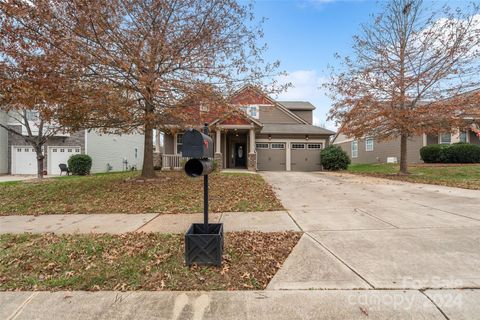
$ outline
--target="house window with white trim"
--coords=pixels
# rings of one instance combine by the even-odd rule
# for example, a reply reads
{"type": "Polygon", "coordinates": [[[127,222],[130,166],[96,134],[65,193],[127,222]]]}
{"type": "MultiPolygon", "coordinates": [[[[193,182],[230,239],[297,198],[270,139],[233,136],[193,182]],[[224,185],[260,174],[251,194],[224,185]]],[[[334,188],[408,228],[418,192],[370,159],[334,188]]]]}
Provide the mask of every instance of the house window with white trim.
{"type": "Polygon", "coordinates": [[[357,158],[358,156],[358,142],[359,141],[355,140],[351,142],[351,154],[352,158],[357,158]]]}
{"type": "Polygon", "coordinates": [[[269,147],[268,143],[256,143],[256,149],[268,149],[269,147]]]}
{"type": "Polygon", "coordinates": [[[442,133],[444,134],[440,134],[440,144],[451,144],[452,140],[452,138],[451,133],[442,133]]]}
{"type": "Polygon", "coordinates": [[[259,119],[259,106],[257,105],[248,105],[250,106],[245,106],[241,108],[251,117],[255,119],[259,119]]]}
{"type": "Polygon", "coordinates": [[[177,148],[176,153],[178,154],[182,154],[183,138],[183,134],[177,134],[176,137],[176,144],[177,148]]]}
{"type": "Polygon", "coordinates": [[[459,137],[459,141],[463,143],[468,143],[467,132],[463,132],[465,131],[461,132],[460,131],[459,137]]]}
{"type": "Polygon", "coordinates": [[[374,139],[370,137],[368,138],[366,138],[365,143],[366,151],[373,151],[374,149],[374,139]]]}
{"type": "Polygon", "coordinates": [[[200,103],[200,112],[206,113],[209,112],[209,107],[208,105],[204,103],[200,103]]]}

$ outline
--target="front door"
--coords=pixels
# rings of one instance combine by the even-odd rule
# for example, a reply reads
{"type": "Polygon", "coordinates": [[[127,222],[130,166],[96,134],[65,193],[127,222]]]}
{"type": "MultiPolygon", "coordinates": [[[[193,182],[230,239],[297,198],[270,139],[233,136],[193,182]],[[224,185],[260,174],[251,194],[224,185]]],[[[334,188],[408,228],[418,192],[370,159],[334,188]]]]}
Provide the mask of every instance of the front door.
{"type": "Polygon", "coordinates": [[[246,167],[246,151],[245,144],[243,143],[236,143],[235,146],[235,167],[246,167]]]}

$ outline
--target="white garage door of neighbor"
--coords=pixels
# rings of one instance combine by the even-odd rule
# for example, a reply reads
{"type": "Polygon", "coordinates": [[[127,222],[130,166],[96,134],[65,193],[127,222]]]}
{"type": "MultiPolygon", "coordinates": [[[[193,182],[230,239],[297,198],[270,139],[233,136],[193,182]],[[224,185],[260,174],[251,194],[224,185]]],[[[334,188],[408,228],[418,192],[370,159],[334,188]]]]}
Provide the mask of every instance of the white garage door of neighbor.
{"type": "Polygon", "coordinates": [[[70,156],[75,154],[79,154],[81,150],[79,146],[74,147],[70,146],[63,146],[59,147],[48,147],[48,156],[47,160],[48,164],[48,174],[60,174],[59,164],[68,164],[68,160],[70,156]]]}
{"type": "Polygon", "coordinates": [[[12,174],[29,174],[33,175],[37,173],[37,165],[36,154],[33,148],[28,146],[12,146],[12,174]]]}

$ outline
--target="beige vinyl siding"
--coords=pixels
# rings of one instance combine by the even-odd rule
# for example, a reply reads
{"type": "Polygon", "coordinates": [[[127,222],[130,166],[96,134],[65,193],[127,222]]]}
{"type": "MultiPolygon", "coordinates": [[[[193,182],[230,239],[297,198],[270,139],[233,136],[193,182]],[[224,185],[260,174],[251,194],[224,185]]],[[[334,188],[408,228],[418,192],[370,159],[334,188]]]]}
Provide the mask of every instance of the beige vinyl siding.
{"type": "MultiPolygon", "coordinates": [[[[0,174],[4,174],[8,173],[8,133],[5,129],[0,127],[0,174]]],[[[7,125],[7,114],[1,111],[0,112],[0,123],[4,125],[7,125]]]]}
{"type": "Polygon", "coordinates": [[[282,110],[281,110],[276,106],[261,106],[260,108],[259,121],[262,123],[276,123],[280,124],[285,123],[299,123],[299,122],[282,110]]]}
{"type": "MultiPolygon", "coordinates": [[[[400,161],[400,139],[398,138],[394,140],[379,142],[374,139],[373,151],[366,151],[366,146],[365,139],[358,140],[358,157],[354,158],[351,157],[351,150],[352,140],[339,143],[335,142],[334,144],[341,147],[345,151],[346,151],[353,163],[387,163],[387,157],[397,157],[397,160],[400,161]]],[[[420,149],[423,145],[423,136],[418,136],[408,140],[407,148],[407,162],[412,163],[419,163],[423,162],[420,157],[420,149]]]]}
{"type": "Polygon", "coordinates": [[[144,135],[140,134],[119,135],[107,134],[102,135],[92,130],[91,132],[87,133],[86,142],[86,153],[92,157],[92,173],[105,172],[107,171],[107,163],[112,167],[111,171],[122,171],[124,167],[123,161],[126,157],[129,166],[136,166],[138,170],[142,169],[143,162],[144,142],[144,135]],[[135,148],[137,153],[135,158],[135,148]]]}
{"type": "Polygon", "coordinates": [[[313,111],[309,110],[292,110],[291,112],[295,114],[304,120],[308,122],[308,124],[312,124],[313,122],[313,111]]]}
{"type": "Polygon", "coordinates": [[[170,134],[165,134],[164,137],[164,150],[165,154],[174,154],[174,136],[170,134]]]}

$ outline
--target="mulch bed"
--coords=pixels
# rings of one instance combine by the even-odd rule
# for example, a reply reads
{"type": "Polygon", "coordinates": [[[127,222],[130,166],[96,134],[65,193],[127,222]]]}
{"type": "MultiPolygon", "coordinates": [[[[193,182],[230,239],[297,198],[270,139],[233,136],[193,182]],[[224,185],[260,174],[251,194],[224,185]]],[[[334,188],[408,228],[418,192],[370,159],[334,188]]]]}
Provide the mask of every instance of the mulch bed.
{"type": "Polygon", "coordinates": [[[252,290],[264,289],[288,256],[300,238],[302,233],[290,232],[264,233],[254,232],[236,232],[225,234],[225,247],[222,267],[184,266],[184,258],[183,235],[148,233],[129,233],[121,235],[100,234],[78,235],[31,234],[7,235],[0,235],[0,291],[27,290],[86,290],[90,291],[103,290],[252,290]]]}

